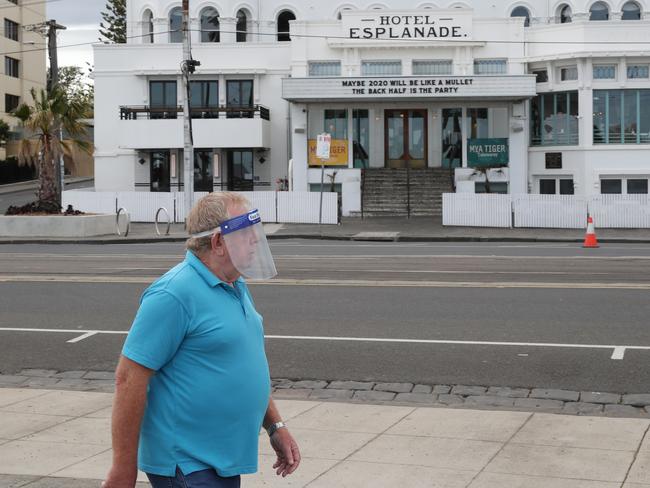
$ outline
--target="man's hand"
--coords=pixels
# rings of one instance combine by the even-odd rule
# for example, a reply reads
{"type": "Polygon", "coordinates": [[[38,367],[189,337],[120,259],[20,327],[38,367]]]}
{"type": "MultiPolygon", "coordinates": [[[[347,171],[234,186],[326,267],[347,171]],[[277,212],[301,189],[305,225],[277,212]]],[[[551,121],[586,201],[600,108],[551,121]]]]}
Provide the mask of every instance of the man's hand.
{"type": "Polygon", "coordinates": [[[120,470],[118,467],[113,466],[110,470],[105,481],[102,483],[101,488],[134,488],[137,480],[137,469],[120,470]]]}
{"type": "Polygon", "coordinates": [[[273,466],[276,470],[276,474],[285,477],[293,473],[299,466],[301,458],[298,446],[296,442],[285,426],[275,431],[270,438],[270,442],[277,455],[277,459],[273,466]]]}

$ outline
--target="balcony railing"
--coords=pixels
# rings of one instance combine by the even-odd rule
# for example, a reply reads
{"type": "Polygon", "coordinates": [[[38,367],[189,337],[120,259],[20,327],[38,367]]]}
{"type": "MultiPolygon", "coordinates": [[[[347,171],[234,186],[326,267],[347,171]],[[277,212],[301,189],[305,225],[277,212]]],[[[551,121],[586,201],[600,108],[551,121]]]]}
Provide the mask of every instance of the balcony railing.
{"type": "MultiPolygon", "coordinates": [[[[209,107],[191,107],[191,118],[196,119],[238,118],[260,118],[266,120],[270,120],[270,111],[267,107],[260,105],[252,106],[231,106],[209,107]]],[[[177,119],[183,112],[183,106],[171,107],[129,106],[120,106],[120,120],[127,120],[154,119],[177,119]]]]}

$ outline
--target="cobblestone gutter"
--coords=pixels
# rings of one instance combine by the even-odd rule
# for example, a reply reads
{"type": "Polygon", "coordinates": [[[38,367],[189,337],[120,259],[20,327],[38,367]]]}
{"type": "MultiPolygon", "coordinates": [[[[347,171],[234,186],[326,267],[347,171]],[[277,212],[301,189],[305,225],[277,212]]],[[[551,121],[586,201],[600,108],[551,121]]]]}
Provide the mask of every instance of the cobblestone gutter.
{"type": "MultiPolygon", "coordinates": [[[[454,407],[499,410],[514,410],[582,415],[642,418],[650,418],[650,394],[624,394],[582,391],[455,385],[430,385],[407,383],[389,383],[346,381],[272,379],[274,399],[285,399],[373,403],[392,405],[410,405],[440,407],[454,407]]],[[[54,370],[26,369],[14,375],[0,375],[0,388],[32,388],[108,392],[114,392],[114,372],[72,371],[59,372],[54,370]]]]}

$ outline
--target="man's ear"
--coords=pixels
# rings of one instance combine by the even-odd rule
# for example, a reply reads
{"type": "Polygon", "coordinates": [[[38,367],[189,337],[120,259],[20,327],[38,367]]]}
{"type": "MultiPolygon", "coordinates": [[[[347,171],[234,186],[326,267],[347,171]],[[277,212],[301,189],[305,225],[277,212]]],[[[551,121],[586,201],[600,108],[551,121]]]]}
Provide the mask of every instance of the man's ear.
{"type": "Polygon", "coordinates": [[[211,246],[212,250],[216,252],[218,256],[223,256],[225,253],[225,243],[222,235],[220,232],[216,232],[211,239],[211,246]]]}

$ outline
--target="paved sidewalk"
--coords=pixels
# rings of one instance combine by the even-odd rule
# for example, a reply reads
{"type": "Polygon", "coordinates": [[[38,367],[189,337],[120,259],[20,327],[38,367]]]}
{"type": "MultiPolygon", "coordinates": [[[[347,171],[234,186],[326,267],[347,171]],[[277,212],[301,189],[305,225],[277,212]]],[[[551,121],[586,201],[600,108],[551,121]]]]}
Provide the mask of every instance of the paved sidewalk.
{"type": "MultiPolygon", "coordinates": [[[[312,239],[358,241],[399,242],[551,242],[580,243],[584,241],[585,229],[514,229],[451,227],[443,226],[440,218],[429,218],[421,217],[409,219],[397,217],[390,218],[345,218],[340,225],[286,224],[264,224],[269,239],[312,239]]],[[[154,223],[131,223],[128,237],[112,235],[78,239],[60,238],[9,238],[0,236],[0,244],[15,243],[78,243],[101,244],[166,242],[181,242],[188,239],[183,224],[171,224],[169,235],[157,235],[154,223]]],[[[602,243],[650,243],[650,229],[596,229],[598,240],[602,243]]],[[[166,224],[161,223],[158,228],[162,234],[166,233],[166,224]]]]}
{"type": "MultiPolygon", "coordinates": [[[[260,473],[244,477],[243,487],[382,488],[406,487],[473,488],[635,488],[650,487],[650,440],[647,436],[650,420],[566,416],[539,413],[465,410],[408,406],[390,406],[291,400],[278,400],[280,409],[301,446],[303,457],[302,467],[289,479],[276,478],[271,468],[274,459],[264,433],[260,435],[260,473]]],[[[111,463],[110,430],[111,394],[29,389],[0,389],[0,488],[97,488],[111,463]]]]}

